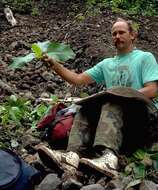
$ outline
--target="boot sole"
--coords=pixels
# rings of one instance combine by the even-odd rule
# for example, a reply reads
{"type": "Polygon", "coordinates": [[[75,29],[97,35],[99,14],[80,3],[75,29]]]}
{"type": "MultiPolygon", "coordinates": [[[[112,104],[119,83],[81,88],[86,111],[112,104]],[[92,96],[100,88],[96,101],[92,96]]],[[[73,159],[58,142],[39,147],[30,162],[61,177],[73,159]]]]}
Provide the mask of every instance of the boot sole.
{"type": "Polygon", "coordinates": [[[92,163],[87,161],[88,160],[81,159],[80,161],[80,165],[86,165],[84,166],[89,167],[96,170],[101,173],[106,175],[107,176],[111,178],[113,178],[117,176],[117,173],[115,174],[112,173],[107,171],[103,170],[97,166],[92,163]]]}
{"type": "Polygon", "coordinates": [[[42,145],[40,145],[37,147],[37,151],[38,153],[40,158],[45,165],[50,168],[56,171],[61,174],[62,172],[63,174],[63,170],[62,167],[58,161],[54,158],[52,150],[51,150],[46,147],[42,145]]]}

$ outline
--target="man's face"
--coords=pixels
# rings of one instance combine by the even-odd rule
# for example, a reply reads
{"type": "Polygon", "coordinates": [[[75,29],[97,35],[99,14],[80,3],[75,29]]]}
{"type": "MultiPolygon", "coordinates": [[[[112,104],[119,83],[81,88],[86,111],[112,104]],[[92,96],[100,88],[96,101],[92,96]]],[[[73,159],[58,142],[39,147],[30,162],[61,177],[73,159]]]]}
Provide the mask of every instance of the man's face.
{"type": "Polygon", "coordinates": [[[128,27],[127,23],[122,21],[119,21],[115,23],[112,28],[112,37],[115,47],[120,51],[125,51],[129,49],[129,48],[132,44],[135,36],[134,37],[134,33],[130,32],[128,27]]]}

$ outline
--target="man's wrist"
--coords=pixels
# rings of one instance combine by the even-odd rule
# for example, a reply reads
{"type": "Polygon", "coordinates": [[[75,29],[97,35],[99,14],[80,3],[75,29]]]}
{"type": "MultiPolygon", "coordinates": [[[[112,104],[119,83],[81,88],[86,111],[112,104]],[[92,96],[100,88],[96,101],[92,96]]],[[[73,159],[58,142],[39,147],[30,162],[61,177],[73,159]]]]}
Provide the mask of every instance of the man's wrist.
{"type": "Polygon", "coordinates": [[[52,68],[54,68],[57,64],[58,66],[58,62],[55,60],[54,59],[51,63],[52,68]]]}

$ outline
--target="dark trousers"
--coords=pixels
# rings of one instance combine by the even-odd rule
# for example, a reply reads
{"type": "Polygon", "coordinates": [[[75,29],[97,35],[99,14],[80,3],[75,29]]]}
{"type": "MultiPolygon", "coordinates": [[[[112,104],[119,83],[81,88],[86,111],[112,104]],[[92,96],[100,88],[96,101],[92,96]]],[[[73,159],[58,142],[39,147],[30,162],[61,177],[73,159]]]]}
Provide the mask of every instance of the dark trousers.
{"type": "MultiPolygon", "coordinates": [[[[103,105],[102,105],[99,117],[97,124],[93,125],[93,123],[89,122],[86,115],[81,112],[82,108],[80,108],[80,111],[76,114],[71,131],[69,136],[69,140],[67,149],[70,150],[76,150],[80,148],[81,147],[94,147],[98,145],[104,146],[112,149],[117,151],[121,147],[122,141],[122,134],[121,129],[123,125],[123,118],[122,120],[123,113],[121,107],[118,105],[109,102],[103,105]]],[[[93,111],[94,113],[95,109],[96,108],[90,108],[89,112],[93,111]]]]}

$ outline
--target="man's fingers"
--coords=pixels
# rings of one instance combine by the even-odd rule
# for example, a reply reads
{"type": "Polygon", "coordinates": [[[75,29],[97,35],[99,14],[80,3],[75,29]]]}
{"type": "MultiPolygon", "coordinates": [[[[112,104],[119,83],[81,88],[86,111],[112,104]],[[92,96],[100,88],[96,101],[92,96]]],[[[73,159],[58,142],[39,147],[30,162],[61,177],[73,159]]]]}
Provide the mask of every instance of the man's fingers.
{"type": "Polygon", "coordinates": [[[42,61],[46,62],[50,64],[55,64],[57,62],[63,64],[64,62],[56,60],[52,57],[49,57],[45,52],[42,56],[42,61]]]}
{"type": "Polygon", "coordinates": [[[42,60],[45,60],[49,58],[47,54],[43,54],[42,56],[42,60]]]}

